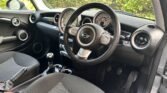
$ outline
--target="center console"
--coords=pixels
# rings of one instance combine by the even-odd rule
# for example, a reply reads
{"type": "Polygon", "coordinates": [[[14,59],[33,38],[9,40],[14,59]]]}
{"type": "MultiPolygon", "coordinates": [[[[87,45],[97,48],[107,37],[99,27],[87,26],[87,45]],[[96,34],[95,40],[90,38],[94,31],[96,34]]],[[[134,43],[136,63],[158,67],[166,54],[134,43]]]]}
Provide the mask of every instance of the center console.
{"type": "Polygon", "coordinates": [[[54,54],[52,53],[47,53],[46,57],[48,61],[48,68],[42,73],[45,75],[53,73],[61,73],[72,74],[72,70],[67,68],[66,67],[61,65],[62,64],[54,64],[54,54]]]}

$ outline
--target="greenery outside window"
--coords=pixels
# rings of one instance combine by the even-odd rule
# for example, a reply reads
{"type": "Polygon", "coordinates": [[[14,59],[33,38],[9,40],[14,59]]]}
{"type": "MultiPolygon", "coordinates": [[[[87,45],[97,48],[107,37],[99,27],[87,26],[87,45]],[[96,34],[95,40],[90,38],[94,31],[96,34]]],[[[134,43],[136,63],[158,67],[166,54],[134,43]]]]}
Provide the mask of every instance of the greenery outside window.
{"type": "MultiPolygon", "coordinates": [[[[25,6],[27,10],[35,10],[35,8],[30,0],[18,0],[21,1],[23,3],[24,3],[25,6]]],[[[0,10],[9,10],[6,6],[6,4],[8,0],[0,0],[0,10]]]]}
{"type": "Polygon", "coordinates": [[[58,8],[73,7],[79,7],[83,5],[88,3],[97,2],[105,4],[112,7],[114,9],[119,11],[120,12],[131,15],[139,17],[148,19],[155,20],[154,12],[153,11],[152,0],[43,0],[46,5],[47,6],[52,9],[54,8],[58,8]]]}

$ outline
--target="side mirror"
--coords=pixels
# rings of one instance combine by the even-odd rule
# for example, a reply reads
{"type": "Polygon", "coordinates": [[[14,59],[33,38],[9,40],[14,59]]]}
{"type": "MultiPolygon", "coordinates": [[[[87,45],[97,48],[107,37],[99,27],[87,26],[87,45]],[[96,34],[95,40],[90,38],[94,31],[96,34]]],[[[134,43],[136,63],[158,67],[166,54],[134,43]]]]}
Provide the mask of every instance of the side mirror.
{"type": "Polygon", "coordinates": [[[19,1],[20,0],[8,0],[6,4],[7,7],[11,10],[19,10],[26,9],[25,6],[25,4],[24,3],[19,1]]]}

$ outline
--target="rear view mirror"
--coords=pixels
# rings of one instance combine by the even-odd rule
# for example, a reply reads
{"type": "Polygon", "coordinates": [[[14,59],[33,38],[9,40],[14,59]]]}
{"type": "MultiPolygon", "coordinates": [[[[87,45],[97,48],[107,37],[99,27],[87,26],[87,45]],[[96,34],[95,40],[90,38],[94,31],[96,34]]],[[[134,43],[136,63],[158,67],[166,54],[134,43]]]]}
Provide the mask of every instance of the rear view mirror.
{"type": "Polygon", "coordinates": [[[12,10],[20,10],[21,9],[21,5],[19,1],[17,0],[8,0],[7,5],[8,8],[12,10]]]}
{"type": "Polygon", "coordinates": [[[11,10],[26,10],[25,4],[22,2],[18,0],[8,0],[6,6],[11,10]]]}

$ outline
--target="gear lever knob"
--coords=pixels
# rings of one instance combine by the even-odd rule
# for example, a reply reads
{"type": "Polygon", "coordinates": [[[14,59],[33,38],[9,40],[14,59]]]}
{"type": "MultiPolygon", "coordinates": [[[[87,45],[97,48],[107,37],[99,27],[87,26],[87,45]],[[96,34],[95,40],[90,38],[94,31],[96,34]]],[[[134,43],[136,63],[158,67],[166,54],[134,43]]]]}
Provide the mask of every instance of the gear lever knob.
{"type": "Polygon", "coordinates": [[[48,61],[48,65],[51,66],[53,66],[54,56],[54,54],[52,53],[47,53],[46,57],[48,61]]]}

